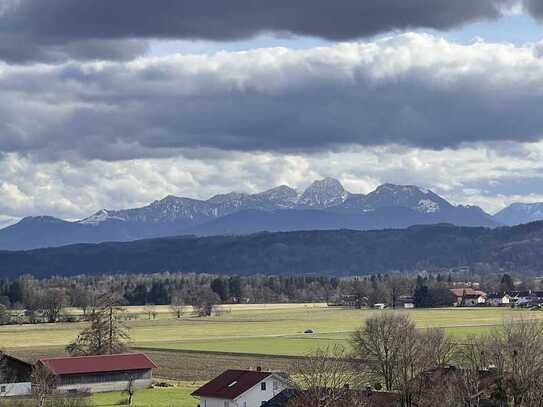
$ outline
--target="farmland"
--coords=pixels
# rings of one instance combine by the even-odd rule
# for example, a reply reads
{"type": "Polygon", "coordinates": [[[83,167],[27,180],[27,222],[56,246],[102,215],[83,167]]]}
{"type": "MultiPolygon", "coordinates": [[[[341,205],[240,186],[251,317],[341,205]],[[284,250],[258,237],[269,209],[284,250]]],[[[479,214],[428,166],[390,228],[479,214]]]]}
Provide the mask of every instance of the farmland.
{"type": "MultiPolygon", "coordinates": [[[[157,308],[155,317],[149,318],[148,309],[130,309],[128,312],[140,314],[136,320],[127,321],[133,342],[131,346],[135,349],[145,351],[161,366],[155,376],[172,380],[179,384],[176,388],[156,389],[140,393],[136,406],[145,406],[149,398],[153,398],[153,406],[170,406],[173,399],[177,405],[186,406],[195,405],[189,394],[197,384],[207,380],[228,368],[253,368],[257,366],[288,371],[293,359],[320,347],[339,344],[349,347],[349,339],[352,331],[361,326],[364,320],[383,311],[346,309],[338,307],[316,307],[291,305],[283,307],[238,307],[211,317],[199,318],[188,313],[181,319],[175,318],[167,307],[157,308]],[[304,334],[307,329],[313,330],[313,334],[304,334]]],[[[499,325],[505,320],[519,318],[543,319],[543,312],[500,308],[404,310],[398,311],[410,316],[419,328],[440,327],[458,341],[472,334],[484,333],[499,325]]],[[[31,360],[38,357],[62,354],[64,346],[75,338],[78,332],[84,327],[84,323],[58,323],[54,324],[24,325],[0,327],[0,346],[18,356],[31,360]]],[[[114,405],[124,396],[114,393],[96,396],[95,401],[98,406],[114,405]]]]}
{"type": "MultiPolygon", "coordinates": [[[[248,308],[235,309],[217,316],[199,318],[189,315],[178,320],[163,309],[154,320],[142,312],[138,319],[127,322],[133,342],[132,347],[159,350],[176,350],[226,352],[296,356],[302,355],[318,347],[336,343],[347,344],[351,332],[361,325],[365,319],[382,311],[319,307],[287,306],[286,308],[276,307],[252,309],[248,308]],[[314,334],[303,334],[306,329],[314,330],[314,334]]],[[[475,308],[471,309],[448,309],[404,310],[400,311],[410,316],[420,328],[440,327],[453,337],[460,339],[469,335],[487,331],[507,319],[519,317],[530,318],[543,318],[543,313],[505,308],[475,308]]],[[[73,340],[85,323],[58,323],[49,324],[6,326],[0,327],[0,346],[18,353],[35,352],[41,348],[55,348],[60,349],[73,340]]]]}
{"type": "MultiPolygon", "coordinates": [[[[171,314],[163,314],[155,319],[150,319],[142,313],[138,319],[127,322],[133,342],[133,346],[154,348],[273,354],[278,355],[300,355],[324,343],[345,341],[353,330],[361,326],[365,319],[382,311],[335,308],[299,308],[248,309],[236,310],[216,316],[201,318],[190,316],[177,319],[171,314]],[[310,335],[302,333],[311,328],[316,334],[310,335]]],[[[473,309],[438,309],[397,311],[409,315],[420,328],[441,327],[454,337],[461,338],[467,335],[482,332],[500,324],[504,320],[521,316],[525,318],[543,318],[543,313],[505,308],[475,308],[473,309]]],[[[84,327],[84,323],[57,323],[55,324],[17,325],[0,327],[0,345],[4,348],[12,348],[64,346],[74,339],[79,331],[84,327]]]]}

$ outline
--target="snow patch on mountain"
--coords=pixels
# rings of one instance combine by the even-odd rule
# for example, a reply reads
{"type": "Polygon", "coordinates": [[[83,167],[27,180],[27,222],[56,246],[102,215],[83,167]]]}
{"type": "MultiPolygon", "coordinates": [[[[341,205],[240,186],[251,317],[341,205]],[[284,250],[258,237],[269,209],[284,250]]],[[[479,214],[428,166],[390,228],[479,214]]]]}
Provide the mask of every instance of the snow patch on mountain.
{"type": "Polygon", "coordinates": [[[543,203],[514,203],[493,216],[495,219],[500,222],[507,225],[515,225],[533,222],[543,220],[543,203]]]}
{"type": "Polygon", "coordinates": [[[331,178],[325,178],[325,179],[313,182],[304,192],[297,203],[302,207],[317,208],[321,209],[339,205],[345,202],[348,198],[350,194],[344,188],[338,180],[331,178]]]}
{"type": "Polygon", "coordinates": [[[431,200],[427,199],[423,199],[419,201],[416,210],[422,213],[435,213],[439,212],[440,208],[439,204],[431,200]]]}
{"type": "Polygon", "coordinates": [[[79,221],[78,223],[82,224],[93,225],[97,225],[104,222],[108,220],[115,220],[126,221],[122,217],[116,216],[111,213],[107,210],[106,209],[102,209],[89,217],[79,221]]]}

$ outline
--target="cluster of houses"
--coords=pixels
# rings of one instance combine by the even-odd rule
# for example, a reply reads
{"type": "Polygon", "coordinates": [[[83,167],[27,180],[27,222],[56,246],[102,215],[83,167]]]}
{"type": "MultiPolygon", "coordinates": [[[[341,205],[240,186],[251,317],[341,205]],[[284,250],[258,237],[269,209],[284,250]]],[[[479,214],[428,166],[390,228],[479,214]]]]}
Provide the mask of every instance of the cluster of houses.
{"type": "Polygon", "coordinates": [[[450,290],[456,298],[455,306],[468,307],[484,306],[501,307],[505,306],[514,307],[539,307],[543,302],[543,291],[537,291],[529,290],[523,291],[501,292],[492,293],[488,294],[480,290],[471,288],[455,288],[450,290]]]}
{"type": "MultiPolygon", "coordinates": [[[[133,390],[152,387],[153,372],[158,366],[144,353],[129,353],[112,355],[77,357],[41,358],[33,365],[6,354],[0,352],[0,397],[29,395],[32,391],[33,372],[44,371],[54,379],[54,390],[59,393],[91,393],[127,390],[129,385],[133,390]]],[[[228,370],[191,393],[198,401],[198,407],[289,407],[293,400],[303,400],[310,391],[293,388],[286,373],[266,371],[258,368],[254,370],[228,370]]],[[[448,389],[464,377],[459,369],[451,366],[437,368],[423,374],[421,395],[429,400],[442,392],[440,386],[446,385],[448,389]]],[[[350,406],[349,400],[362,400],[365,405],[373,407],[392,407],[397,405],[400,395],[393,392],[376,391],[370,388],[361,390],[344,387],[339,390],[341,398],[350,406]]],[[[480,400],[492,399],[498,377],[490,370],[480,371],[479,384],[476,397],[480,400]]],[[[339,397],[336,388],[333,397],[339,397]]],[[[318,397],[327,397],[325,392],[318,397]]]]}
{"type": "MultiPolygon", "coordinates": [[[[534,290],[521,291],[486,293],[478,289],[470,287],[454,288],[450,290],[456,300],[450,306],[461,307],[478,307],[482,306],[499,307],[540,307],[543,303],[543,291],[532,291],[534,290]]],[[[400,296],[394,304],[394,308],[399,308],[410,309],[415,308],[415,298],[412,296],[400,296]]],[[[359,303],[355,302],[354,296],[345,296],[344,301],[344,305],[349,306],[354,306],[359,303]]],[[[372,306],[375,309],[384,309],[389,308],[389,304],[383,303],[377,303],[372,306]]]]}

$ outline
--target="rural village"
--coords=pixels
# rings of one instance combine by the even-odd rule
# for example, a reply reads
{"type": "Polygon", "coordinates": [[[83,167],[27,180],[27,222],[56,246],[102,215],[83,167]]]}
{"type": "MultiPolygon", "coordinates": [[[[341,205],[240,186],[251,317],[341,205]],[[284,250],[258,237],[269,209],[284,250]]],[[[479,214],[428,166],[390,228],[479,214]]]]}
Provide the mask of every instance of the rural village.
{"type": "Polygon", "coordinates": [[[447,406],[503,406],[503,397],[537,397],[539,388],[522,377],[511,377],[512,363],[523,363],[523,368],[535,372],[543,367],[543,361],[528,355],[536,347],[543,347],[543,319],[537,312],[543,303],[543,291],[528,288],[538,286],[539,279],[527,281],[516,280],[507,274],[486,278],[484,285],[497,291],[486,293],[478,282],[468,282],[426,274],[426,278],[398,275],[375,278],[348,279],[332,284],[341,289],[331,296],[336,302],[254,304],[237,297],[225,297],[231,281],[212,277],[207,280],[214,297],[210,304],[195,300],[189,305],[179,297],[191,298],[173,282],[188,276],[167,276],[163,279],[141,280],[138,290],[149,295],[167,290],[170,304],[126,305],[126,298],[105,293],[93,296],[70,280],[37,281],[26,278],[0,284],[6,305],[20,296],[23,304],[38,284],[45,285],[39,290],[46,293],[42,305],[17,311],[3,306],[0,335],[5,336],[3,329],[12,326],[32,334],[32,328],[83,326],[74,341],[66,345],[62,355],[39,354],[23,357],[25,348],[13,343],[0,356],[0,400],[23,406],[26,400],[34,400],[41,406],[99,406],[100,395],[118,397],[118,403],[137,406],[141,397],[174,391],[180,383],[175,377],[192,378],[192,385],[183,384],[184,406],[217,407],[256,407],[351,406],[396,407],[434,406],[440,393],[445,392],[456,395],[447,406]],[[180,324],[209,326],[235,323],[239,317],[242,326],[249,328],[254,317],[266,314],[272,318],[296,316],[296,328],[294,333],[275,331],[273,335],[257,334],[255,350],[242,351],[244,341],[252,340],[248,334],[237,334],[210,341],[219,345],[217,350],[205,353],[203,348],[190,348],[195,341],[177,339],[182,330],[161,338],[161,330],[180,324]],[[334,318],[352,318],[349,332],[337,339],[341,323],[332,323],[322,333],[317,319],[331,312],[334,318]],[[210,371],[194,364],[185,373],[184,358],[191,356],[227,359],[210,371]],[[131,333],[147,327],[154,329],[153,344],[132,338],[131,333]],[[501,349],[500,342],[514,339],[518,347],[501,349]],[[238,349],[221,348],[230,338],[239,343],[238,349]],[[281,350],[272,340],[286,341],[287,352],[281,350]],[[294,342],[305,343],[301,350],[287,349],[294,342]],[[67,281],[74,287],[75,297],[62,285],[67,281]],[[376,295],[372,290],[392,292],[387,296],[376,295]],[[447,317],[443,326],[440,314],[447,317]],[[318,372],[329,372],[324,378],[318,372]]]}
{"type": "Polygon", "coordinates": [[[543,0],[0,0],[0,407],[543,407],[543,0]]]}

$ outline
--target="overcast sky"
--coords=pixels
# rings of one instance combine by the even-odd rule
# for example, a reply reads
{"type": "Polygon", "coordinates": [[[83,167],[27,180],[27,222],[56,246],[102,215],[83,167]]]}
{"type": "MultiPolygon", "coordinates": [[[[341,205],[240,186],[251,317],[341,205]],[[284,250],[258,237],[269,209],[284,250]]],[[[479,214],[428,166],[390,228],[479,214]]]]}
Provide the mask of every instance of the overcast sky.
{"type": "Polygon", "coordinates": [[[350,191],[367,193],[383,182],[420,185],[434,190],[454,203],[477,204],[492,213],[513,202],[543,202],[543,1],[535,0],[241,0],[234,2],[210,0],[0,0],[0,228],[24,216],[46,214],[69,219],[83,218],[99,209],[141,206],[169,194],[203,198],[226,191],[257,192],[283,183],[303,189],[311,180],[327,176],[339,178],[350,191]]]}

